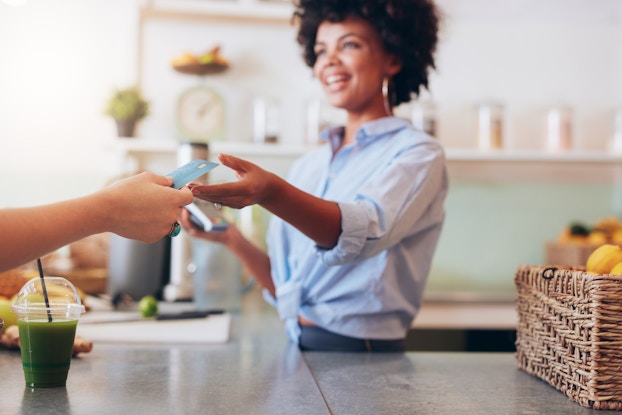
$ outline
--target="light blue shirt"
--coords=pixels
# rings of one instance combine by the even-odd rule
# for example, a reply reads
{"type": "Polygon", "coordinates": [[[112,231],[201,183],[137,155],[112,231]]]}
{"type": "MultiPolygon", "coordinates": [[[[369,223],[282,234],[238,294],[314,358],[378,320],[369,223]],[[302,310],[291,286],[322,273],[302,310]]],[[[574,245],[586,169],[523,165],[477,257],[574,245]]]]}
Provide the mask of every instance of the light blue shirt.
{"type": "Polygon", "coordinates": [[[300,334],[298,315],[327,330],[351,337],[373,339],[400,339],[404,337],[419,309],[424,289],[444,219],[444,201],[448,188],[444,151],[438,141],[417,130],[405,119],[388,117],[364,124],[356,134],[355,142],[334,153],[342,139],[343,126],[325,131],[322,136],[329,142],[303,156],[293,164],[288,179],[291,184],[315,196],[338,203],[342,216],[342,232],[336,246],[331,249],[323,249],[295,228],[276,216],[271,218],[266,237],[276,292],[276,299],[264,290],[264,298],[276,307],[280,318],[284,320],[289,337],[297,344],[300,334]]]}

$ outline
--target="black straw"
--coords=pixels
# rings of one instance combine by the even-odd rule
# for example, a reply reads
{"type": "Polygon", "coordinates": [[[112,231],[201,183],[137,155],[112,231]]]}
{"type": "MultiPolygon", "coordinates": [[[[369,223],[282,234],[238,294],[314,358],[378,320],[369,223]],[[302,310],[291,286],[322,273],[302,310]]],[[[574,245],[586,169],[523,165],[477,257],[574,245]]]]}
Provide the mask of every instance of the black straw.
{"type": "Polygon", "coordinates": [[[44,275],[40,258],[38,258],[37,261],[38,268],[41,281],[44,298],[45,303],[48,317],[48,322],[52,322],[52,317],[50,309],[49,300],[45,283],[44,279],[44,275]]]}

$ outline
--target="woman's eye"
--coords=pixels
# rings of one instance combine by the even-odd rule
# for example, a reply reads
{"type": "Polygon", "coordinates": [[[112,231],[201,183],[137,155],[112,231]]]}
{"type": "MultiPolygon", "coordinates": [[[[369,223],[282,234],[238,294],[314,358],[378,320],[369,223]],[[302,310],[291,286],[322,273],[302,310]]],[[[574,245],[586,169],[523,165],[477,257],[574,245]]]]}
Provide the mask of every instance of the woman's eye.
{"type": "Polygon", "coordinates": [[[318,56],[319,56],[325,53],[325,49],[315,49],[314,52],[315,55],[318,56]]]}
{"type": "Polygon", "coordinates": [[[354,49],[359,47],[358,43],[350,41],[346,42],[345,41],[342,47],[344,48],[342,49],[354,49]]]}

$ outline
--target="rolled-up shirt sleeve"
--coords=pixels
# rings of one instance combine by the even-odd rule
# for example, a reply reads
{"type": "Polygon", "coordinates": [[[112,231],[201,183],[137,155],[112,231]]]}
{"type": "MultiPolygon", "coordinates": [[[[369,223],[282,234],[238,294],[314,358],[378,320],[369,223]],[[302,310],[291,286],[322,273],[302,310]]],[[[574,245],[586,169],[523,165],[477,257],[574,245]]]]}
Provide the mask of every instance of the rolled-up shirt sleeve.
{"type": "Polygon", "coordinates": [[[337,202],[342,214],[341,220],[342,232],[335,247],[328,249],[316,246],[317,254],[326,265],[337,265],[368,258],[395,244],[407,234],[411,234],[432,224],[442,220],[442,209],[438,209],[438,215],[434,215],[429,208],[446,185],[444,181],[444,154],[435,146],[420,145],[412,148],[391,161],[391,168],[386,168],[360,190],[354,201],[337,202]],[[396,175],[392,173],[397,168],[412,173],[409,175],[396,175]]]}
{"type": "Polygon", "coordinates": [[[327,265],[338,264],[346,262],[350,258],[359,254],[365,245],[368,235],[368,219],[365,210],[355,203],[338,203],[342,217],[342,231],[337,244],[334,248],[328,250],[321,247],[317,246],[318,254],[327,265]]]}

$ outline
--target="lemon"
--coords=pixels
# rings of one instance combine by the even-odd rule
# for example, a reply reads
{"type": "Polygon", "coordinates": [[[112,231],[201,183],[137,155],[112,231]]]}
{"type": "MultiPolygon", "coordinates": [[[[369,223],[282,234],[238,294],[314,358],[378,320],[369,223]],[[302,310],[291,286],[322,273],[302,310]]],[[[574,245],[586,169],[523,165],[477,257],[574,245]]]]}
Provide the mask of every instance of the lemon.
{"type": "Polygon", "coordinates": [[[11,307],[15,301],[15,297],[9,299],[4,299],[0,300],[0,318],[4,320],[4,325],[5,329],[10,326],[17,324],[17,318],[16,314],[12,311],[11,307]]]}
{"type": "Polygon", "coordinates": [[[622,262],[621,262],[617,264],[610,270],[610,272],[608,273],[618,275],[622,275],[622,262]]]}
{"type": "Polygon", "coordinates": [[[591,232],[590,232],[587,237],[587,241],[589,244],[596,245],[600,245],[604,244],[608,242],[608,238],[607,234],[603,231],[596,230],[591,232]]]}
{"type": "Polygon", "coordinates": [[[151,317],[157,314],[158,308],[158,303],[156,299],[152,296],[148,295],[149,296],[145,296],[139,301],[138,306],[140,312],[143,317],[151,317]]]}
{"type": "Polygon", "coordinates": [[[616,229],[611,235],[611,242],[618,245],[622,244],[622,229],[616,229]]]}
{"type": "Polygon", "coordinates": [[[608,244],[604,244],[594,250],[587,259],[586,266],[586,271],[590,272],[594,272],[598,274],[609,274],[614,266],[622,261],[622,250],[619,245],[608,244]]]}

